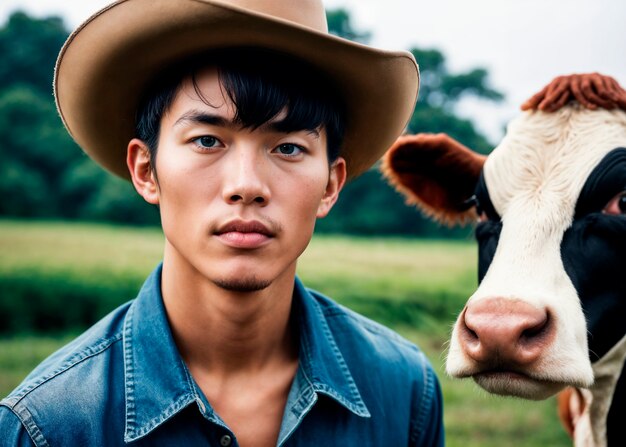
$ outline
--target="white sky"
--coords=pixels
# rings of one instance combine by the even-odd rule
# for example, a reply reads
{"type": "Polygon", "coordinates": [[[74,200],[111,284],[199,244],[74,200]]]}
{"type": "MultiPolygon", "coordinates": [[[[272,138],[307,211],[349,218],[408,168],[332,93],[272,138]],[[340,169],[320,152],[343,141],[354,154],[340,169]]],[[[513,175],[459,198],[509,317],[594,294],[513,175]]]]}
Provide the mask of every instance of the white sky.
{"type": "MultiPolygon", "coordinates": [[[[507,103],[497,106],[475,101],[464,101],[459,109],[460,113],[471,118],[496,142],[501,135],[503,125],[516,114],[520,103],[558,74],[596,71],[611,75],[626,86],[626,0],[356,0],[324,0],[327,9],[342,6],[349,10],[357,28],[373,32],[372,45],[389,49],[408,49],[412,46],[439,48],[447,57],[448,68],[454,72],[482,66],[489,70],[493,86],[506,94],[507,103]]],[[[0,0],[0,23],[4,23],[9,13],[19,7],[37,16],[54,14],[63,16],[69,26],[75,26],[109,1],[103,0],[0,0]]]]}

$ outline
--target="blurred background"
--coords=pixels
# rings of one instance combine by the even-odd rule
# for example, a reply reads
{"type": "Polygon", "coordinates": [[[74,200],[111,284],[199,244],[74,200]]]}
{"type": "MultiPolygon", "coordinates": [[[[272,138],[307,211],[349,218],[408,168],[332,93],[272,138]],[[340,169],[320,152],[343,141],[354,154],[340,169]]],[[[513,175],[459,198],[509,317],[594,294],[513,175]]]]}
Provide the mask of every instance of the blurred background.
{"type": "MultiPolygon", "coordinates": [[[[106,173],[81,152],[65,131],[55,109],[51,88],[55,59],[68,33],[107,1],[62,2],[47,0],[3,0],[0,6],[0,398],[9,393],[40,360],[120,304],[133,298],[146,276],[160,260],[163,241],[157,210],[142,201],[128,183],[106,173]]],[[[600,71],[626,83],[626,50],[626,2],[603,0],[592,3],[580,0],[474,1],[326,0],[329,28],[336,35],[387,49],[407,49],[414,54],[420,66],[422,84],[419,99],[408,132],[446,132],[474,150],[487,154],[501,139],[507,122],[517,114],[521,102],[559,74],[600,71]]],[[[359,312],[388,325],[420,345],[439,372],[443,384],[448,445],[502,446],[571,445],[557,420],[555,401],[533,402],[489,397],[470,383],[449,380],[442,369],[450,325],[476,286],[476,254],[471,228],[445,228],[422,217],[383,181],[376,167],[347,185],[333,212],[318,223],[314,239],[300,263],[300,274],[306,283],[359,312]]]]}

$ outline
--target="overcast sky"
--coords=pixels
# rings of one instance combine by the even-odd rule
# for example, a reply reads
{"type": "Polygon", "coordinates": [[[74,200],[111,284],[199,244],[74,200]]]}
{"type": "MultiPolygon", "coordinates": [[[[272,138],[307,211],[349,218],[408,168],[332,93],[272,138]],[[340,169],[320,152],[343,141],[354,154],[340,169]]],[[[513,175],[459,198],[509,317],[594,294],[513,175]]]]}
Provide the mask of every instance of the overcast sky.
{"type": "MultiPolygon", "coordinates": [[[[327,8],[343,6],[350,11],[357,29],[373,32],[372,45],[389,49],[408,49],[412,46],[439,48],[446,55],[449,69],[456,72],[482,66],[489,70],[493,87],[505,93],[507,97],[506,103],[499,106],[466,101],[460,107],[460,113],[471,118],[496,142],[505,123],[518,113],[517,109],[524,99],[542,87],[556,75],[596,71],[611,75],[626,86],[626,0],[358,0],[324,0],[327,8]]],[[[54,14],[63,16],[70,27],[74,27],[110,1],[97,0],[0,0],[0,22],[4,22],[11,11],[20,8],[38,16],[54,14]]]]}

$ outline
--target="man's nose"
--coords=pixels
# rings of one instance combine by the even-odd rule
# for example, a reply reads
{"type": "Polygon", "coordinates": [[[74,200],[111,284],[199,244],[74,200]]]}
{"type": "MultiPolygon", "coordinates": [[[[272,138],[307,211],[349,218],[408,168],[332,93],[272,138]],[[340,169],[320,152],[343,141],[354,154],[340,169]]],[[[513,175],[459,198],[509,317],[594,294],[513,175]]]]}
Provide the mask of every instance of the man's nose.
{"type": "Polygon", "coordinates": [[[262,154],[258,154],[254,149],[248,148],[242,148],[239,150],[235,150],[225,167],[223,196],[225,201],[230,204],[258,204],[264,206],[269,203],[270,195],[270,191],[268,183],[269,171],[268,162],[262,154]]]}

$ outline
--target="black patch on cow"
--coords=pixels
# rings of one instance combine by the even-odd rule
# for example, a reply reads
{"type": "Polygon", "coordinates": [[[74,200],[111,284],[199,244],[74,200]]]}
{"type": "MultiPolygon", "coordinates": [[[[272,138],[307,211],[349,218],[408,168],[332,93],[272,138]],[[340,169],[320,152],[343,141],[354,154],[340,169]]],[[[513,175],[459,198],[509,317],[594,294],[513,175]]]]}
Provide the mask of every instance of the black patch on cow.
{"type": "Polygon", "coordinates": [[[479,283],[482,281],[494,257],[502,228],[500,217],[496,211],[490,198],[483,173],[482,171],[475,190],[477,213],[480,215],[483,211],[489,220],[477,224],[475,234],[479,247],[478,274],[479,283]]]}
{"type": "Polygon", "coordinates": [[[478,259],[478,279],[481,283],[494,257],[502,228],[502,223],[499,221],[491,221],[481,222],[476,226],[475,235],[479,246],[478,259]]]}
{"type": "Polygon", "coordinates": [[[500,221],[500,217],[495,208],[490,198],[486,183],[484,177],[484,171],[481,171],[477,184],[475,191],[476,207],[476,211],[479,215],[484,212],[489,220],[500,221]]]}
{"type": "Polygon", "coordinates": [[[626,190],[626,148],[617,148],[607,154],[596,167],[589,176],[580,194],[576,205],[575,216],[575,220],[583,217],[589,214],[601,212],[608,202],[618,194],[626,190]]]}
{"type": "Polygon", "coordinates": [[[606,354],[626,333],[626,215],[609,215],[601,212],[611,199],[626,189],[626,148],[617,148],[607,154],[591,173],[582,190],[577,203],[575,217],[571,227],[565,232],[561,245],[562,260],[566,271],[577,291],[586,317],[590,356],[592,363],[606,354]]]}
{"type": "Polygon", "coordinates": [[[609,413],[607,419],[607,447],[621,447],[626,446],[626,430],[624,430],[624,416],[626,413],[626,372],[622,371],[621,377],[617,383],[609,413]]]}

